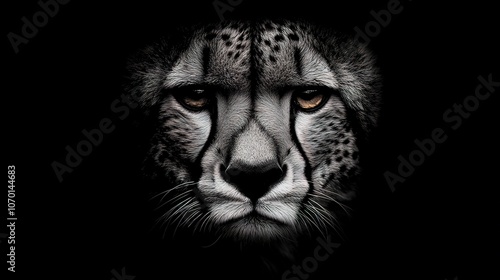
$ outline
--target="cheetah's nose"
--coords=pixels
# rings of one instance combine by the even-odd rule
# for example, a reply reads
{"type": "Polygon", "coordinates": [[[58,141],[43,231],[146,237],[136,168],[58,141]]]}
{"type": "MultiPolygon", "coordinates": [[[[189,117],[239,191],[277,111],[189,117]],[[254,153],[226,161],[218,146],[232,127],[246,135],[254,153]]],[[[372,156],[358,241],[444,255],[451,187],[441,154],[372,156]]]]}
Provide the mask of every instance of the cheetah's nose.
{"type": "Polygon", "coordinates": [[[243,194],[249,198],[254,203],[261,197],[267,193],[271,188],[281,180],[286,172],[286,164],[282,169],[277,162],[270,161],[256,165],[249,165],[242,162],[232,162],[227,169],[221,164],[221,172],[223,177],[226,181],[234,186],[243,194]]]}

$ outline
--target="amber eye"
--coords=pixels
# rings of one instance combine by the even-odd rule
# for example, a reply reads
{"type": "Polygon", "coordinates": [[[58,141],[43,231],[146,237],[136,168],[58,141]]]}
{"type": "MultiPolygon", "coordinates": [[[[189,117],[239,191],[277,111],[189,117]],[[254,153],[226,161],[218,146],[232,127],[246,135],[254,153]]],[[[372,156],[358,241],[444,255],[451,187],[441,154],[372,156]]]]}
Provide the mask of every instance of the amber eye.
{"type": "Polygon", "coordinates": [[[311,111],[320,108],[324,104],[328,97],[327,92],[321,89],[306,89],[304,90],[300,90],[295,92],[295,101],[298,106],[301,110],[307,111],[311,111]]]}
{"type": "Polygon", "coordinates": [[[210,104],[211,94],[209,94],[208,90],[200,88],[186,88],[184,89],[179,89],[175,94],[176,99],[184,106],[188,109],[195,111],[203,110],[210,104]]]}

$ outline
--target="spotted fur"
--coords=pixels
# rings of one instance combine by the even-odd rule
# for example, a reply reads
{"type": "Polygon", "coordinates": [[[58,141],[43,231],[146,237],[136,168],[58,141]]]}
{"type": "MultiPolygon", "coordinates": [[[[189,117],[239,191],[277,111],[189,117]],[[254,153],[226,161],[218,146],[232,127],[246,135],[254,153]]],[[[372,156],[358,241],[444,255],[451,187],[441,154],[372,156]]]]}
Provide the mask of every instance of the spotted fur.
{"type": "Polygon", "coordinates": [[[148,115],[155,128],[145,163],[145,174],[150,178],[166,182],[155,196],[159,203],[159,223],[169,229],[181,228],[246,244],[272,241],[280,244],[295,245],[299,237],[314,232],[328,234],[340,231],[339,219],[348,211],[346,204],[355,197],[357,180],[361,172],[359,165],[360,147],[375,126],[378,114],[380,87],[379,76],[370,52],[356,41],[319,27],[300,22],[266,20],[254,22],[230,22],[195,28],[183,32],[183,36],[165,39],[143,50],[131,63],[129,93],[140,100],[142,110],[148,115]],[[234,184],[226,179],[225,174],[233,162],[244,162],[246,166],[257,166],[270,162],[275,163],[284,174],[253,201],[234,184]],[[189,110],[176,99],[174,91],[191,87],[213,88],[213,101],[209,108],[199,111],[189,110]],[[313,112],[305,112],[298,109],[294,99],[294,90],[302,87],[317,87],[330,89],[325,105],[313,112]]]}

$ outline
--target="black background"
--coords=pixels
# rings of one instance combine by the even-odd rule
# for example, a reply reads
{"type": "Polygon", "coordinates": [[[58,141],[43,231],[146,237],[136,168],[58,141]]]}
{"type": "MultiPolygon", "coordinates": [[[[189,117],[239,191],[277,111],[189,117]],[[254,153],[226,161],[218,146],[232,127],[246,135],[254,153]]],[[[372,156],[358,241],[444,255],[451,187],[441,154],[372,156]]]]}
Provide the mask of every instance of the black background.
{"type": "MultiPolygon", "coordinates": [[[[113,279],[112,269],[126,268],[127,273],[141,280],[141,264],[149,253],[146,249],[148,233],[142,196],[144,188],[135,178],[138,160],[135,150],[134,113],[122,122],[110,109],[110,103],[122,94],[121,83],[127,56],[176,25],[219,20],[211,1],[115,3],[73,1],[60,7],[59,13],[15,54],[4,35],[3,83],[8,85],[3,91],[5,113],[4,146],[7,155],[5,165],[16,165],[16,209],[18,218],[16,230],[16,276],[31,275],[52,279],[113,279]],[[66,144],[74,147],[83,137],[80,130],[97,128],[100,120],[106,117],[111,118],[116,127],[88,157],[59,183],[51,167],[53,161],[64,162],[66,144]]],[[[375,135],[365,194],[362,198],[350,238],[314,275],[332,279],[455,279],[488,279],[497,277],[500,260],[498,205],[494,190],[498,187],[498,109],[498,89],[455,131],[441,117],[445,111],[474,93],[478,76],[493,74],[493,80],[499,81],[498,9],[478,2],[439,4],[414,0],[400,2],[404,9],[368,44],[376,55],[384,77],[384,108],[380,127],[375,135]],[[414,140],[428,138],[435,127],[444,128],[449,138],[403,183],[396,184],[396,192],[391,192],[382,174],[388,170],[396,172],[399,154],[405,157],[415,149],[414,140]]],[[[306,18],[352,33],[355,26],[362,28],[373,19],[369,11],[386,9],[388,1],[352,2],[347,3],[333,1],[273,2],[245,0],[225,15],[226,19],[265,17],[306,18]]],[[[40,9],[35,0],[4,4],[2,8],[3,33],[20,33],[22,16],[30,17],[40,9]]],[[[162,264],[166,270],[182,275],[182,268],[169,266],[168,262],[162,264]]],[[[2,261],[7,252],[4,238],[1,243],[2,261]]],[[[221,263],[220,270],[229,269],[221,263]]]]}

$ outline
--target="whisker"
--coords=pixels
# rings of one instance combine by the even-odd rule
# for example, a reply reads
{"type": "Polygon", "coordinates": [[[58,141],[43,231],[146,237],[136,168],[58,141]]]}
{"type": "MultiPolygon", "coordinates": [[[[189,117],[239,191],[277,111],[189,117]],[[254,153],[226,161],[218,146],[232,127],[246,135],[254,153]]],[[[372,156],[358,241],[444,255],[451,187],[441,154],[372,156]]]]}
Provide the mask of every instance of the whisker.
{"type": "MultiPolygon", "coordinates": [[[[200,229],[202,231],[208,230],[209,229],[205,227],[207,227],[209,223],[207,223],[211,218],[210,214],[209,216],[208,214],[205,219],[201,224],[200,229]]],[[[209,213],[208,211],[207,214],[209,213]]]]}
{"type": "MultiPolygon", "coordinates": [[[[183,210],[192,203],[193,198],[192,197],[186,199],[182,201],[182,204],[179,204],[176,211],[169,213],[168,218],[167,217],[163,223],[163,226],[166,222],[167,224],[164,228],[169,228],[171,224],[173,224],[180,218],[188,212],[183,210]],[[183,211],[182,215],[181,213],[180,215],[179,211],[183,211]],[[179,215],[176,214],[179,213],[179,215]]],[[[176,230],[177,232],[177,227],[176,227],[173,232],[172,237],[175,236],[176,230]]]]}
{"type": "Polygon", "coordinates": [[[320,204],[317,202],[313,200],[309,200],[308,203],[314,203],[320,207],[321,208],[318,208],[311,204],[310,206],[314,208],[318,213],[330,226],[334,227],[334,224],[329,220],[331,219],[338,223],[333,215],[320,204]]]}
{"type": "MultiPolygon", "coordinates": [[[[178,212],[184,210],[183,208],[188,204],[192,202],[194,198],[195,197],[188,197],[180,202],[177,206],[178,209],[171,213],[170,216],[170,217],[174,217],[178,212]]],[[[167,212],[167,213],[172,211],[174,209],[172,209],[167,212]]]]}
{"type": "MultiPolygon", "coordinates": [[[[204,223],[207,218],[208,220],[208,218],[210,214],[211,213],[208,212],[204,213],[196,224],[194,230],[195,233],[198,226],[201,223],[202,226],[203,224],[204,223]]],[[[202,231],[202,227],[200,227],[200,231],[202,231]]]]}
{"type": "MultiPolygon", "coordinates": [[[[324,236],[322,237],[326,237],[325,234],[328,230],[328,226],[324,223],[327,222],[327,219],[322,218],[325,217],[312,205],[305,204],[307,211],[308,209],[309,216],[313,218],[317,221],[322,224],[324,230],[321,230],[320,233],[324,236]]],[[[330,222],[329,225],[331,225],[330,222]]]]}
{"type": "Polygon", "coordinates": [[[171,222],[174,223],[179,219],[179,221],[176,226],[173,233],[173,236],[175,236],[177,230],[182,223],[181,221],[182,221],[187,213],[193,209],[196,204],[196,202],[191,202],[182,208],[184,208],[186,209],[183,209],[183,213],[184,212],[182,215],[178,215],[178,217],[171,222]]]}
{"type": "MultiPolygon", "coordinates": [[[[320,231],[321,233],[321,230],[319,226],[319,225],[316,224],[312,219],[312,217],[309,217],[308,212],[305,210],[303,210],[302,213],[304,214],[303,217],[308,220],[310,224],[317,228],[319,232],[320,231]]],[[[308,209],[306,208],[305,208],[303,209],[308,209]]]]}
{"type": "Polygon", "coordinates": [[[162,224],[162,226],[164,226],[166,222],[168,224],[164,227],[168,228],[170,225],[172,221],[172,219],[178,211],[182,210],[182,208],[194,198],[191,197],[190,197],[183,199],[181,202],[172,208],[163,215],[165,218],[162,224]]]}
{"type": "Polygon", "coordinates": [[[312,200],[309,201],[314,202],[322,208],[323,210],[320,209],[312,205],[306,205],[313,208],[331,227],[337,234],[337,235],[343,239],[344,231],[341,225],[333,215],[324,208],[318,203],[312,200]],[[335,221],[335,223],[328,219],[327,216],[330,218],[334,221],[335,221]],[[326,213],[324,214],[321,213],[321,212],[326,213]],[[325,212],[322,211],[324,210],[325,212]],[[325,214],[327,215],[326,217],[325,214]]]}
{"type": "Polygon", "coordinates": [[[163,194],[162,199],[161,197],[160,202],[163,201],[163,200],[167,194],[175,190],[177,190],[183,187],[186,187],[196,185],[202,183],[209,182],[213,182],[210,180],[201,180],[197,181],[190,181],[179,184],[172,188],[170,188],[164,191],[162,191],[150,198],[150,200],[152,200],[160,195],[161,195],[163,194]]]}
{"type": "Polygon", "coordinates": [[[348,212],[353,210],[348,206],[327,195],[323,193],[319,190],[317,190],[315,194],[310,193],[312,194],[309,195],[315,196],[319,198],[322,198],[328,201],[331,201],[335,203],[341,207],[347,215],[350,215],[350,212],[348,212]]]}
{"type": "Polygon", "coordinates": [[[200,247],[205,248],[209,248],[216,244],[220,239],[222,236],[223,235],[219,235],[215,241],[211,244],[207,245],[203,245],[200,247]]]}
{"type": "MultiPolygon", "coordinates": [[[[163,194],[167,194],[171,192],[172,191],[176,190],[187,185],[193,184],[197,182],[194,181],[188,181],[190,182],[185,182],[177,185],[173,187],[160,192],[151,197],[150,200],[152,200],[157,197],[163,194]]],[[[160,200],[161,201],[163,198],[160,200]]]]}
{"type": "Polygon", "coordinates": [[[186,225],[188,228],[191,227],[191,226],[196,220],[202,216],[202,212],[197,211],[195,212],[190,216],[189,216],[187,220],[190,220],[189,224],[186,225]]]}
{"type": "Polygon", "coordinates": [[[309,193],[308,195],[322,199],[333,202],[338,205],[344,210],[347,215],[350,215],[350,213],[351,212],[347,211],[352,209],[348,206],[338,201],[333,198],[322,193],[318,190],[316,190],[316,193],[309,193]],[[347,207],[348,209],[348,210],[346,209],[347,207]]]}
{"type": "Polygon", "coordinates": [[[187,195],[191,192],[191,190],[187,190],[183,192],[179,194],[178,194],[170,199],[166,202],[165,202],[158,206],[155,210],[157,210],[168,204],[172,202],[172,203],[177,200],[178,200],[187,195]]]}

